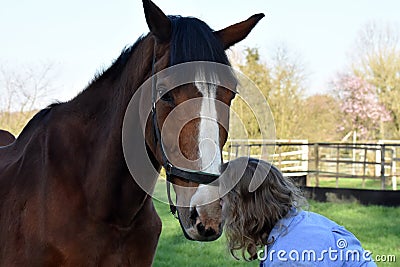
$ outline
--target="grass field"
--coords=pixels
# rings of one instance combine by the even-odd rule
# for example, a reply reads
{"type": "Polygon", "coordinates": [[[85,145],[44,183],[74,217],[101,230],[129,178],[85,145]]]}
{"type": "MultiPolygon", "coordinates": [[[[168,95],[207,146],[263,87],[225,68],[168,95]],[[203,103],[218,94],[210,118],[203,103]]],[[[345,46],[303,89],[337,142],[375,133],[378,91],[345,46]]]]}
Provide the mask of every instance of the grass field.
{"type": "MultiPolygon", "coordinates": [[[[338,185],[339,188],[350,188],[361,189],[367,189],[380,190],[381,188],[381,183],[380,179],[366,179],[365,182],[365,187],[363,188],[362,185],[362,179],[358,178],[339,178],[338,185]]],[[[334,178],[320,178],[319,181],[319,186],[322,187],[336,187],[336,179],[334,178]]],[[[310,182],[311,186],[315,186],[315,178],[310,178],[310,182]]],[[[386,190],[391,190],[392,188],[392,184],[387,183],[386,186],[386,190]]],[[[397,188],[400,189],[400,179],[397,179],[397,188]]]]}
{"type": "MultiPolygon", "coordinates": [[[[311,200],[309,210],[319,213],[331,219],[344,226],[358,237],[365,249],[372,251],[374,256],[379,255],[395,255],[398,262],[386,263],[377,262],[377,266],[400,266],[400,208],[393,208],[377,206],[364,206],[354,203],[318,203],[311,200]]],[[[179,267],[183,266],[204,267],[256,266],[260,265],[257,261],[251,262],[237,261],[231,257],[226,248],[224,235],[216,241],[204,243],[186,240],[182,233],[178,221],[170,214],[168,205],[158,200],[154,200],[156,208],[163,222],[163,228],[158,247],[154,265],[156,267],[179,267]]],[[[156,197],[165,201],[164,194],[165,186],[160,183],[156,189],[156,197]]]]}

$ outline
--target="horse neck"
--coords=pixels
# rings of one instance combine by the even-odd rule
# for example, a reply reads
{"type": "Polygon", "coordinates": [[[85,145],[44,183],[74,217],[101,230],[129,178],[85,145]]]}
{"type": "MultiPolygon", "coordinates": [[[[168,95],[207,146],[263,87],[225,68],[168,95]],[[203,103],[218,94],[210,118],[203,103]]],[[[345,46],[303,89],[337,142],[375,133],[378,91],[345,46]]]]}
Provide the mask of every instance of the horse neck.
{"type": "Polygon", "coordinates": [[[80,123],[86,130],[81,133],[83,144],[90,151],[85,158],[86,166],[90,166],[86,171],[84,184],[85,196],[88,200],[92,216],[108,220],[113,224],[123,226],[129,225],[141,206],[147,195],[136,183],[132,178],[126,165],[122,149],[122,128],[125,112],[131,98],[137,89],[149,75],[151,68],[153,45],[152,37],[143,39],[130,56],[124,67],[120,68],[113,66],[102,75],[74,100],[70,104],[70,109],[79,113],[80,123]]]}

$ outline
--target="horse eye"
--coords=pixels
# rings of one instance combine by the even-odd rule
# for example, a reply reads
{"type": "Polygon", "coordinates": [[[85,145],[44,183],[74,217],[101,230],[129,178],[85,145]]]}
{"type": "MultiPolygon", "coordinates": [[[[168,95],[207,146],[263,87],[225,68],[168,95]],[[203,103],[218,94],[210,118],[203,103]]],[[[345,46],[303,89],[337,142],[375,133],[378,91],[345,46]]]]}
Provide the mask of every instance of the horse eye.
{"type": "Polygon", "coordinates": [[[173,98],[170,92],[166,92],[168,93],[163,94],[160,99],[163,101],[171,103],[173,103],[173,98]]]}

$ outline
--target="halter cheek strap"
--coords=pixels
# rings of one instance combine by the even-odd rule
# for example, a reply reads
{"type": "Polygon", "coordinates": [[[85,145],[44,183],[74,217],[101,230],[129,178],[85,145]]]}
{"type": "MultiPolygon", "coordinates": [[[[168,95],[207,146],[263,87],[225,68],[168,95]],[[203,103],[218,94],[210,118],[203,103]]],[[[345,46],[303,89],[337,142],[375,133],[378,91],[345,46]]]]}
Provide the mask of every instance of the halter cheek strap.
{"type": "Polygon", "coordinates": [[[170,212],[174,215],[174,217],[178,219],[178,216],[176,214],[177,209],[176,206],[173,201],[171,197],[170,188],[170,184],[171,184],[168,180],[166,181],[167,195],[168,199],[170,208],[170,212]]]}

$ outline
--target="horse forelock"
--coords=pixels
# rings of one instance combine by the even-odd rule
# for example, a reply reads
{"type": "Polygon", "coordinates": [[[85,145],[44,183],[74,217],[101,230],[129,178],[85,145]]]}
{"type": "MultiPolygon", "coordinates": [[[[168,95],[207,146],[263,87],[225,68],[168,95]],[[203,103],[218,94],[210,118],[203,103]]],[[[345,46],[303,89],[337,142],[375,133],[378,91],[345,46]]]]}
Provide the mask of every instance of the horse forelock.
{"type": "Polygon", "coordinates": [[[215,35],[213,30],[204,22],[196,18],[191,17],[169,16],[172,23],[172,32],[170,44],[170,66],[175,65],[180,63],[196,61],[209,61],[223,64],[230,65],[222,44],[220,40],[215,35]]]}

